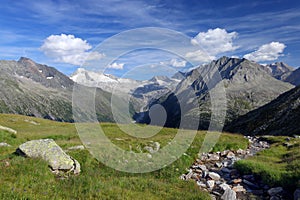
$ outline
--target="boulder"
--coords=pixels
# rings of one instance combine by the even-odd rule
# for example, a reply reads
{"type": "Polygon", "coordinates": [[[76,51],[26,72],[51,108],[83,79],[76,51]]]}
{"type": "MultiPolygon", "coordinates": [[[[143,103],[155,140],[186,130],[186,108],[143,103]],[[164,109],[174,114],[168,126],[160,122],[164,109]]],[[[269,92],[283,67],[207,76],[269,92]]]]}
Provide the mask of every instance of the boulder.
{"type": "Polygon", "coordinates": [[[278,194],[283,192],[283,188],[281,187],[275,187],[277,188],[272,188],[268,190],[268,194],[271,196],[274,196],[278,194]]]}
{"type": "Polygon", "coordinates": [[[220,175],[214,172],[209,172],[208,176],[213,180],[219,180],[221,178],[220,175]]]}
{"type": "Polygon", "coordinates": [[[21,155],[32,158],[40,158],[48,162],[49,166],[53,172],[57,173],[64,172],[72,172],[75,174],[79,174],[80,172],[80,165],[77,160],[74,159],[63,151],[55,142],[53,139],[42,139],[38,140],[34,140],[21,144],[17,150],[17,152],[21,155]]]}
{"type": "Polygon", "coordinates": [[[227,188],[221,198],[223,200],[236,200],[237,199],[236,196],[236,192],[229,188],[228,190],[227,188]]]}

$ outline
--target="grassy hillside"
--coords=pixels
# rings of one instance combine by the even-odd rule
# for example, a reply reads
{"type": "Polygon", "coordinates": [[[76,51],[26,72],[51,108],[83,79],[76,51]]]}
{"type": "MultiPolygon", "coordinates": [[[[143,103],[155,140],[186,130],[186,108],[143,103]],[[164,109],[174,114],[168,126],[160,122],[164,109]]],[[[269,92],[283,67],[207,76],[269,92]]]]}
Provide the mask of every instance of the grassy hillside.
{"type": "Polygon", "coordinates": [[[266,183],[271,186],[281,186],[292,192],[298,187],[300,187],[300,139],[293,138],[285,139],[288,137],[280,136],[270,136],[264,138],[271,143],[271,148],[260,152],[256,155],[245,160],[237,161],[236,166],[238,169],[246,174],[252,173],[259,177],[266,183]]]}
{"type": "MultiPolygon", "coordinates": [[[[105,166],[92,157],[87,150],[81,150],[71,151],[68,153],[81,163],[82,171],[80,175],[67,178],[68,179],[58,179],[50,172],[45,162],[41,160],[24,158],[13,154],[18,145],[28,140],[43,138],[52,138],[64,149],[72,146],[81,144],[76,132],[74,124],[58,122],[23,116],[2,114],[0,117],[0,125],[9,127],[18,131],[16,136],[5,131],[0,131],[0,142],[6,142],[12,145],[11,147],[0,147],[0,199],[111,199],[210,199],[209,195],[198,188],[194,182],[186,182],[179,179],[179,177],[193,162],[196,157],[205,134],[204,132],[198,132],[194,142],[185,155],[169,166],[163,169],[151,173],[141,174],[132,174],[120,172],[105,166]]],[[[138,140],[126,135],[120,131],[116,124],[104,123],[102,127],[109,138],[116,144],[125,149],[129,149],[129,143],[134,148],[148,144],[151,140],[160,142],[162,146],[176,134],[177,130],[164,128],[158,135],[148,139],[138,140]]],[[[221,138],[214,150],[245,148],[248,142],[240,135],[222,134],[221,138]]]]}

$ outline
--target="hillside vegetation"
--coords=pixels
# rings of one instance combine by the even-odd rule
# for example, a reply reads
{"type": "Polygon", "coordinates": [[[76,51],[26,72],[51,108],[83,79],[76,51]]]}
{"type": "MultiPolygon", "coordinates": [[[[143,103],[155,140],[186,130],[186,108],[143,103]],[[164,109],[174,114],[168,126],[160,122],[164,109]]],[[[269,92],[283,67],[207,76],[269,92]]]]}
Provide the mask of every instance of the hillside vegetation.
{"type": "MultiPolygon", "coordinates": [[[[55,177],[50,171],[44,161],[37,159],[31,159],[18,156],[14,154],[17,147],[25,141],[42,138],[52,138],[64,149],[73,146],[81,144],[76,132],[75,124],[59,122],[17,115],[1,114],[0,119],[0,125],[15,129],[18,133],[15,135],[6,131],[0,131],[0,142],[5,142],[11,145],[11,147],[0,147],[0,182],[1,186],[0,191],[0,198],[3,199],[116,199],[139,199],[143,198],[152,199],[210,199],[209,195],[198,188],[194,182],[186,182],[179,179],[179,177],[193,162],[197,155],[206,132],[198,132],[194,142],[185,155],[169,166],[165,168],[151,173],[141,174],[132,174],[120,172],[105,166],[92,157],[87,150],[81,150],[69,151],[68,153],[80,162],[82,170],[80,175],[62,179],[55,177]]],[[[108,137],[116,144],[125,149],[129,149],[129,144],[123,143],[128,141],[133,148],[140,146],[144,146],[152,141],[159,141],[162,145],[174,137],[177,131],[176,129],[165,128],[157,135],[148,139],[135,139],[121,132],[116,124],[106,123],[101,125],[108,137]]],[[[215,146],[214,150],[246,148],[248,142],[240,135],[222,134],[218,144],[215,146]]]]}

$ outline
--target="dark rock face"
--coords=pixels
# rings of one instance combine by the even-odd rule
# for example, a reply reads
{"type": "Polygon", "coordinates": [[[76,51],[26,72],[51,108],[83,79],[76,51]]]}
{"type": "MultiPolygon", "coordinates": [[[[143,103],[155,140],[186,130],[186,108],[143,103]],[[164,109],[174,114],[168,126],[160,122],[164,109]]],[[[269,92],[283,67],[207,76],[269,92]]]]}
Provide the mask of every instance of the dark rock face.
{"type": "MultiPolygon", "coordinates": [[[[211,116],[211,101],[210,92],[206,84],[209,84],[211,90],[217,90],[224,85],[227,101],[227,110],[226,123],[228,123],[240,116],[248,112],[264,105],[277,97],[281,94],[293,88],[292,85],[276,79],[266,72],[263,66],[254,62],[249,61],[245,59],[240,59],[224,57],[212,62],[210,64],[202,66],[187,73],[185,78],[180,82],[175,90],[155,101],[150,106],[156,104],[161,104],[165,109],[168,114],[168,118],[166,122],[165,126],[175,127],[179,126],[181,117],[184,116],[191,119],[190,121],[200,116],[200,122],[199,129],[207,129],[209,125],[211,116]],[[215,79],[217,72],[220,72],[222,80],[215,79]],[[179,102],[185,102],[184,107],[180,107],[179,102]]],[[[138,122],[149,123],[150,119],[147,113],[143,113],[143,117],[136,117],[141,120],[138,122]]],[[[213,99],[214,101],[218,101],[218,99],[213,99]]]]}
{"type": "Polygon", "coordinates": [[[276,135],[292,135],[300,133],[299,120],[300,122],[300,86],[299,86],[281,95],[276,99],[264,106],[256,110],[250,112],[242,116],[235,120],[225,128],[226,131],[242,133],[248,135],[261,135],[265,134],[276,135]]]}

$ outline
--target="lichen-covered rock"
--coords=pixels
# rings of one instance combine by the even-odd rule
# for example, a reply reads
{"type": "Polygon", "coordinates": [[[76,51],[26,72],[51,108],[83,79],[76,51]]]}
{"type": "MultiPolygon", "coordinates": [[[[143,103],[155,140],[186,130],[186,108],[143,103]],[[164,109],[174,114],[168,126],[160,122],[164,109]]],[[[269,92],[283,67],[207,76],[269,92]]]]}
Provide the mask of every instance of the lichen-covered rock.
{"type": "Polygon", "coordinates": [[[46,161],[47,161],[52,171],[57,173],[61,171],[64,172],[72,172],[77,175],[80,171],[80,164],[74,159],[67,154],[57,145],[53,139],[41,139],[39,140],[35,140],[29,141],[20,145],[17,151],[17,152],[31,158],[41,158],[46,161]]]}

